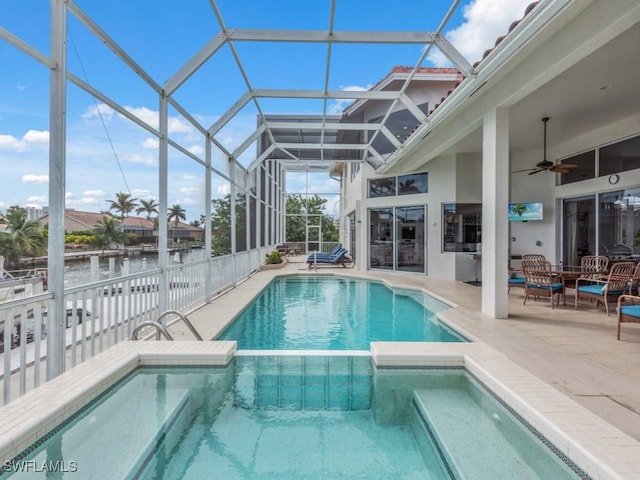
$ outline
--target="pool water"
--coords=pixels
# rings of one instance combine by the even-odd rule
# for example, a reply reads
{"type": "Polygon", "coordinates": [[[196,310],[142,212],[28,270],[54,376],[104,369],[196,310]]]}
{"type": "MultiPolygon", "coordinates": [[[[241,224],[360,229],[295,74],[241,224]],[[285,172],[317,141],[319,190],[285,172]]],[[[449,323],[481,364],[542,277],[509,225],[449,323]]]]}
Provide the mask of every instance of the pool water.
{"type": "Polygon", "coordinates": [[[455,480],[492,480],[503,478],[525,480],[590,478],[582,471],[553,454],[537,432],[532,432],[462,371],[377,371],[366,356],[238,356],[230,367],[140,368],[67,422],[12,461],[33,466],[28,472],[17,472],[11,478],[51,478],[51,474],[40,468],[48,462],[75,468],[70,478],[111,479],[197,479],[210,478],[243,479],[339,478],[455,480]],[[264,386],[275,386],[275,398],[263,403],[261,397],[264,386]]]}
{"type": "Polygon", "coordinates": [[[368,350],[371,341],[404,341],[457,342],[466,341],[463,337],[447,327],[436,318],[436,313],[449,308],[446,304],[418,291],[391,289],[378,282],[336,277],[296,277],[276,278],[235,320],[220,336],[220,340],[237,340],[239,349],[259,350],[368,350]]]}

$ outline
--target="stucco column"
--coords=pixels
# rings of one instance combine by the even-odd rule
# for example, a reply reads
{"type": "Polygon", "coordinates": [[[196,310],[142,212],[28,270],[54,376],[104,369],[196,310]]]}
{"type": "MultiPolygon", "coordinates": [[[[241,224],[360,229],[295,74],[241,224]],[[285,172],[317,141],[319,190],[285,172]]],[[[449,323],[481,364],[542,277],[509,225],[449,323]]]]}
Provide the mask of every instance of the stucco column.
{"type": "Polygon", "coordinates": [[[507,217],[509,173],[509,109],[500,108],[486,114],[483,121],[482,207],[482,312],[495,318],[508,318],[507,284],[508,280],[508,221],[507,217]]]}

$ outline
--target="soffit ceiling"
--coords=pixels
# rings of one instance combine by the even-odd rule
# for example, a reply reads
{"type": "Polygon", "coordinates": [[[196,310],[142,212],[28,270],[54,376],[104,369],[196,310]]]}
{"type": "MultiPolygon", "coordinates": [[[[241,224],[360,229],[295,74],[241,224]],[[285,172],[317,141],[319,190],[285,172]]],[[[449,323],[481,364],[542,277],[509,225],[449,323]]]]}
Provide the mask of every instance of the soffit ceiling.
{"type": "MultiPolygon", "coordinates": [[[[639,114],[640,96],[640,33],[640,24],[635,24],[578,62],[566,69],[510,107],[510,134],[509,139],[511,151],[526,151],[542,148],[543,126],[541,119],[548,116],[548,145],[558,144],[589,133],[622,118],[626,118],[639,114]]],[[[482,149],[482,129],[479,125],[475,130],[446,150],[443,154],[470,153],[480,153],[482,149]]],[[[541,70],[548,67],[542,64],[537,67],[541,70]]]]}

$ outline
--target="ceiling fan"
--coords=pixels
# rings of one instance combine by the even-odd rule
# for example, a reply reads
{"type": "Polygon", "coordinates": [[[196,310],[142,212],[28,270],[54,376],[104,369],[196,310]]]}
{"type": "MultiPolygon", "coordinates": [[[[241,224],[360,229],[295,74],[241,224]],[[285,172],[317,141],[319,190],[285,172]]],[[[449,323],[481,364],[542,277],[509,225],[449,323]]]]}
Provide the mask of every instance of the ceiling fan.
{"type": "Polygon", "coordinates": [[[544,124],[543,156],[543,160],[536,164],[535,168],[526,169],[513,172],[514,173],[525,172],[529,172],[528,175],[536,174],[545,171],[556,173],[566,174],[572,169],[578,167],[578,165],[570,164],[556,164],[553,162],[546,159],[547,127],[547,123],[550,117],[545,117],[541,119],[544,124]]]}

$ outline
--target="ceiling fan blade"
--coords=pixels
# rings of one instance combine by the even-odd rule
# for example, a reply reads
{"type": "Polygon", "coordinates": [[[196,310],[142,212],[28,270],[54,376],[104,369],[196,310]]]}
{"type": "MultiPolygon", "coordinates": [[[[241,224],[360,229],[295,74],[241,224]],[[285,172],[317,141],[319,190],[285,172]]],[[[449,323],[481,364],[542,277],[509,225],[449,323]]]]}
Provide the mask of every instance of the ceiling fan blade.
{"type": "Polygon", "coordinates": [[[546,170],[541,169],[537,169],[535,170],[530,172],[528,175],[531,175],[539,173],[544,171],[546,170]]]}
{"type": "Polygon", "coordinates": [[[571,169],[579,167],[577,165],[565,164],[558,164],[549,168],[549,171],[559,173],[568,173],[571,169]]]}
{"type": "Polygon", "coordinates": [[[512,173],[531,172],[530,171],[540,170],[537,168],[529,168],[527,169],[519,170],[511,172],[512,173]]]}

